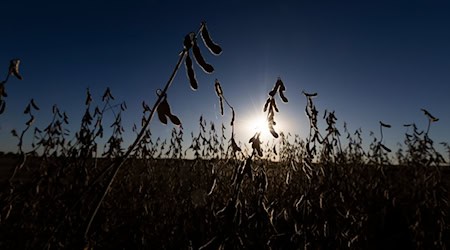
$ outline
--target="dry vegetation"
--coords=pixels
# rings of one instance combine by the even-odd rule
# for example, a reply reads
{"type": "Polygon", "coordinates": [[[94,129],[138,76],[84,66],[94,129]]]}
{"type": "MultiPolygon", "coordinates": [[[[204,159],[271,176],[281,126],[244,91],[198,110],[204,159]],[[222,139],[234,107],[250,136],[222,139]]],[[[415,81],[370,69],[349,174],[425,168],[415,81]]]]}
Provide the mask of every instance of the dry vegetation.
{"type": "MultiPolygon", "coordinates": [[[[193,53],[196,63],[208,74],[215,70],[203,57],[196,41],[200,35],[211,53],[219,55],[222,49],[212,41],[203,22],[198,32],[187,34],[178,63],[165,87],[157,92],[157,100],[152,108],[143,101],[142,125],[132,127],[136,135],[136,141],[125,150],[122,138],[123,131],[121,115],[127,108],[125,102],[117,103],[109,89],[105,91],[100,105],[94,107],[90,91],[86,95],[85,112],[78,131],[68,132],[68,115],[54,106],[52,111],[53,118],[47,127],[41,129],[33,126],[34,114],[39,108],[33,99],[26,107],[24,112],[28,119],[22,132],[12,131],[18,142],[18,154],[3,155],[1,160],[2,170],[0,205],[0,248],[5,249],[150,249],[400,249],[445,249],[450,245],[448,175],[448,168],[428,135],[432,124],[439,120],[423,109],[429,126],[423,131],[412,124],[407,124],[404,145],[396,152],[394,160],[388,156],[391,150],[383,144],[383,131],[391,126],[380,121],[380,135],[374,135],[368,151],[364,150],[360,129],[354,132],[337,130],[335,112],[324,112],[323,117],[318,117],[319,112],[314,104],[317,93],[303,93],[306,103],[305,112],[310,124],[309,136],[305,139],[275,130],[276,126],[277,100],[288,102],[283,81],[278,78],[263,108],[267,115],[269,129],[276,140],[262,145],[258,132],[247,143],[239,144],[235,141],[235,111],[226,98],[220,82],[216,80],[215,87],[222,113],[226,104],[232,115],[229,127],[222,124],[220,128],[200,118],[198,134],[191,133],[190,147],[183,148],[184,135],[181,129],[174,128],[170,140],[153,139],[149,125],[155,113],[161,123],[180,125],[182,121],[171,111],[168,99],[168,90],[179,67],[184,62],[190,85],[194,89],[199,88],[189,53],[193,53]],[[31,151],[24,153],[23,146],[28,135],[32,136],[31,151]],[[318,127],[318,119],[325,119],[327,126],[323,131],[318,127]],[[104,124],[105,116],[113,116],[113,124],[104,124]],[[108,138],[103,150],[98,144],[101,138],[108,138]],[[195,159],[187,160],[185,155],[192,155],[195,159]],[[275,162],[271,160],[275,157],[281,160],[275,162]]],[[[6,80],[1,83],[0,108],[5,109],[5,85],[10,75],[21,78],[18,67],[20,60],[12,60],[6,80]]]]}

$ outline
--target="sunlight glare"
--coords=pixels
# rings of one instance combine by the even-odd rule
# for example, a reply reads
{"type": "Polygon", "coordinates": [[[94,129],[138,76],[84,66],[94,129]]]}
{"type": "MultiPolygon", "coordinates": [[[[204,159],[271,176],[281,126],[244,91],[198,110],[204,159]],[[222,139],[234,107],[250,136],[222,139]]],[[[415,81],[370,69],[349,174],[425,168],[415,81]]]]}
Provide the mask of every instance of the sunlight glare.
{"type": "Polygon", "coordinates": [[[264,115],[262,115],[257,117],[253,117],[248,120],[247,125],[248,132],[252,137],[255,133],[259,132],[261,133],[260,137],[261,141],[266,142],[264,141],[270,140],[272,136],[268,128],[267,119],[264,115]]]}

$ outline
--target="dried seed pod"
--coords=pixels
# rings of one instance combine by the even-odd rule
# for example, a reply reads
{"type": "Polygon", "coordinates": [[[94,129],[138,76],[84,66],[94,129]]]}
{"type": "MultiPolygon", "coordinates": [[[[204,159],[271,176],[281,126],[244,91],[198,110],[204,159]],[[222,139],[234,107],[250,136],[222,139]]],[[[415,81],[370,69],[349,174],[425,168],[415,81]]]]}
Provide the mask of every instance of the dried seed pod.
{"type": "Polygon", "coordinates": [[[269,123],[269,129],[271,133],[274,138],[278,138],[279,137],[278,133],[274,130],[273,125],[269,123]]]}
{"type": "Polygon", "coordinates": [[[142,103],[142,106],[144,110],[143,112],[145,113],[146,112],[150,112],[151,110],[151,109],[145,102],[144,100],[142,103]]]}
{"type": "Polygon", "coordinates": [[[170,111],[170,107],[165,97],[164,98],[160,103],[157,108],[158,117],[160,121],[164,124],[167,124],[167,116],[170,116],[171,112],[170,111]]]}
{"type": "Polygon", "coordinates": [[[270,102],[271,102],[270,106],[277,112],[279,112],[279,111],[276,104],[275,99],[272,98],[270,102]]]}
{"type": "Polygon", "coordinates": [[[0,86],[0,100],[1,98],[2,97],[7,97],[7,94],[5,88],[4,83],[1,83],[0,86]]]}
{"type": "Polygon", "coordinates": [[[92,97],[90,93],[89,89],[87,89],[87,93],[86,96],[87,94],[86,98],[85,105],[89,105],[92,101],[92,97]]]}
{"type": "Polygon", "coordinates": [[[30,126],[34,121],[34,116],[31,116],[30,118],[26,123],[27,126],[30,126]]]}
{"type": "Polygon", "coordinates": [[[274,97],[277,91],[277,88],[275,87],[269,92],[269,96],[274,97]]]}
{"type": "Polygon", "coordinates": [[[158,117],[161,122],[161,123],[166,124],[167,124],[167,118],[165,114],[159,111],[159,108],[157,111],[158,117]]]}
{"type": "Polygon", "coordinates": [[[260,133],[258,131],[249,141],[249,143],[252,143],[252,149],[256,150],[259,156],[262,157],[263,153],[262,153],[260,137],[260,133]]]}
{"type": "Polygon", "coordinates": [[[233,152],[242,151],[241,149],[237,144],[234,139],[234,137],[232,137],[231,140],[231,144],[233,152]]]}
{"type": "Polygon", "coordinates": [[[68,117],[64,111],[63,114],[63,120],[65,124],[69,124],[68,119],[68,117]]]}
{"type": "Polygon", "coordinates": [[[39,108],[34,101],[34,99],[31,99],[31,102],[30,102],[32,106],[35,110],[39,110],[39,108]]]}
{"type": "Polygon", "coordinates": [[[307,93],[303,91],[301,92],[307,97],[316,97],[317,95],[317,93],[307,93]]]}
{"type": "Polygon", "coordinates": [[[31,104],[28,104],[25,109],[23,113],[26,114],[30,113],[30,108],[31,110],[30,105],[31,104]]]}
{"type": "Polygon", "coordinates": [[[384,123],[380,121],[381,122],[379,122],[382,127],[391,128],[391,125],[387,124],[384,123]]]}
{"type": "Polygon", "coordinates": [[[172,123],[178,126],[182,124],[181,123],[180,119],[176,116],[172,114],[169,114],[168,116],[172,123]]]}
{"type": "Polygon", "coordinates": [[[279,86],[279,91],[285,91],[285,86],[281,79],[282,78],[278,78],[277,83],[279,86]]]}
{"type": "Polygon", "coordinates": [[[379,145],[386,151],[389,152],[391,152],[391,149],[388,148],[384,145],[380,143],[379,145]]]}
{"type": "Polygon", "coordinates": [[[10,61],[9,72],[9,74],[13,75],[19,79],[20,80],[22,80],[23,79],[19,72],[19,68],[20,60],[18,59],[14,59],[10,61]]]}
{"type": "Polygon", "coordinates": [[[224,114],[224,108],[223,101],[222,97],[219,98],[220,108],[220,112],[223,117],[224,114]]]}
{"type": "Polygon", "coordinates": [[[256,148],[258,154],[261,158],[263,155],[263,153],[261,147],[260,146],[256,148]]]}
{"type": "Polygon", "coordinates": [[[185,36],[183,43],[185,50],[189,50],[192,46],[193,35],[194,37],[195,35],[196,34],[192,32],[190,33],[189,34],[185,36]]]}
{"type": "Polygon", "coordinates": [[[0,114],[1,114],[5,111],[6,103],[4,100],[0,100],[0,114]]]}
{"type": "Polygon", "coordinates": [[[198,84],[196,78],[195,73],[193,69],[192,60],[190,57],[189,52],[186,55],[185,61],[186,71],[189,79],[190,85],[193,90],[197,90],[198,88],[198,84]]]}
{"type": "Polygon", "coordinates": [[[282,91],[279,92],[280,97],[285,104],[286,102],[287,104],[288,100],[284,95],[284,92],[282,91]]]}
{"type": "Polygon", "coordinates": [[[222,49],[218,44],[214,43],[210,36],[206,26],[206,23],[203,23],[203,26],[201,32],[202,37],[205,45],[210,51],[212,53],[216,55],[220,55],[222,51],[222,49]]]}
{"type": "Polygon", "coordinates": [[[60,111],[59,110],[59,108],[58,110],[57,105],[53,105],[52,108],[52,113],[55,114],[60,111]]]}
{"type": "Polygon", "coordinates": [[[205,73],[212,73],[214,70],[213,66],[207,63],[203,57],[195,39],[194,38],[192,50],[198,65],[202,68],[205,73]]]}
{"type": "Polygon", "coordinates": [[[427,110],[423,109],[421,109],[424,113],[429,119],[431,122],[437,122],[439,119],[430,114],[427,110]]]}
{"type": "Polygon", "coordinates": [[[215,90],[218,97],[219,97],[223,96],[223,92],[219,81],[216,79],[215,82],[215,90]]]}
{"type": "Polygon", "coordinates": [[[114,97],[112,95],[109,87],[108,86],[103,96],[102,97],[102,101],[105,101],[105,99],[108,99],[106,98],[114,100],[114,97]]]}
{"type": "Polygon", "coordinates": [[[124,102],[120,104],[120,107],[122,111],[125,111],[127,108],[127,106],[125,102],[124,102]]]}
{"type": "Polygon", "coordinates": [[[269,105],[271,101],[271,98],[268,98],[266,101],[265,106],[264,104],[263,112],[266,112],[269,105]]]}
{"type": "Polygon", "coordinates": [[[232,115],[231,126],[234,126],[235,117],[235,113],[233,107],[232,110],[232,115]]]}

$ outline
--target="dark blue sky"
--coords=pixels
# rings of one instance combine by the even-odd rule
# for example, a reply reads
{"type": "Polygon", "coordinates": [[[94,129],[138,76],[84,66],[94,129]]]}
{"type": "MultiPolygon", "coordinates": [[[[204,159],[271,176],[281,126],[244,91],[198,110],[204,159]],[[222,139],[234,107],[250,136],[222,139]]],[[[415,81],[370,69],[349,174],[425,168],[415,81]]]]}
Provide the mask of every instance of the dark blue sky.
{"type": "MultiPolygon", "coordinates": [[[[55,104],[68,113],[73,132],[79,127],[87,87],[99,103],[104,90],[109,86],[117,101],[126,101],[128,108],[123,117],[128,142],[134,138],[130,131],[133,123],[139,124],[142,112],[141,102],[153,103],[156,99],[155,90],[164,86],[178,58],[184,36],[191,31],[197,31],[202,20],[206,20],[213,39],[220,44],[225,51],[217,57],[210,54],[202,47],[204,58],[217,69],[213,75],[206,75],[197,67],[199,90],[191,91],[182,66],[167,96],[173,111],[182,120],[188,141],[190,131],[197,131],[198,119],[201,114],[217,124],[230,122],[229,112],[220,118],[217,98],[214,92],[214,79],[218,78],[228,99],[237,111],[237,132],[243,142],[251,136],[247,125],[252,118],[262,114],[262,108],[268,92],[279,76],[284,82],[289,103],[279,106],[280,112],[276,117],[284,131],[299,134],[304,138],[309,128],[304,113],[305,99],[301,94],[302,90],[319,93],[316,104],[322,116],[324,109],[335,110],[340,126],[345,120],[352,131],[361,127],[366,137],[370,131],[378,132],[378,121],[383,121],[394,126],[385,133],[387,146],[394,148],[397,142],[402,142],[405,130],[402,124],[415,122],[425,130],[427,121],[420,109],[425,108],[441,120],[432,126],[431,137],[437,142],[450,141],[450,114],[448,97],[450,93],[450,3],[446,1],[376,1],[90,1],[8,1],[1,4],[2,49],[0,67],[6,73],[10,58],[20,58],[23,81],[13,79],[5,86],[8,93],[6,112],[0,116],[0,151],[14,150],[14,141],[10,134],[10,129],[22,130],[27,119],[22,112],[29,99],[34,98],[41,108],[37,115],[36,125],[42,128],[50,122],[51,106],[55,104]]],[[[172,127],[160,125],[156,119],[151,128],[156,136],[170,135],[172,127]]]]}

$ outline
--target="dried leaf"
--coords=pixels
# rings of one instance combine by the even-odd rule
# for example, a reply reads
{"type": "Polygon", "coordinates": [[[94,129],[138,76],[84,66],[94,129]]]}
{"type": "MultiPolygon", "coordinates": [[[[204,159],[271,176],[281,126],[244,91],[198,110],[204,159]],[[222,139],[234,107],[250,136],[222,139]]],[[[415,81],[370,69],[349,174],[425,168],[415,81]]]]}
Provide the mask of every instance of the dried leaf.
{"type": "Polygon", "coordinates": [[[222,49],[218,44],[214,43],[210,36],[208,31],[207,28],[206,23],[203,23],[201,34],[205,45],[210,51],[212,53],[216,55],[220,55],[222,53],[222,49]]]}

